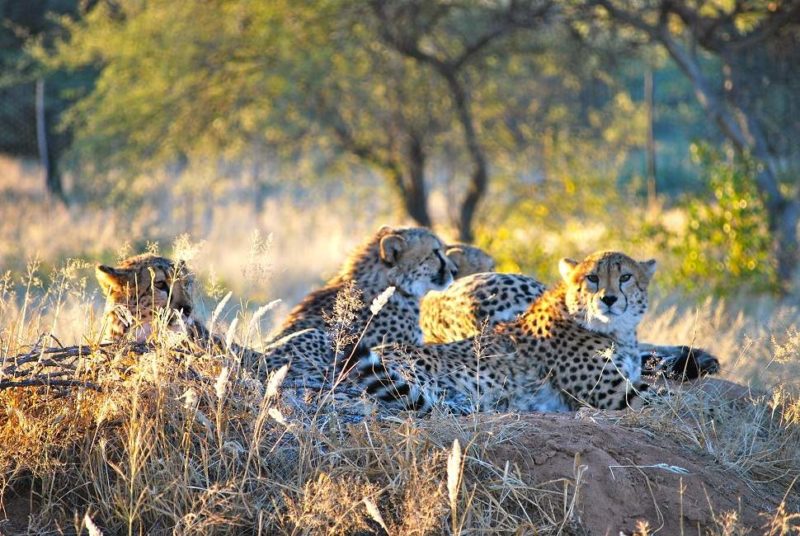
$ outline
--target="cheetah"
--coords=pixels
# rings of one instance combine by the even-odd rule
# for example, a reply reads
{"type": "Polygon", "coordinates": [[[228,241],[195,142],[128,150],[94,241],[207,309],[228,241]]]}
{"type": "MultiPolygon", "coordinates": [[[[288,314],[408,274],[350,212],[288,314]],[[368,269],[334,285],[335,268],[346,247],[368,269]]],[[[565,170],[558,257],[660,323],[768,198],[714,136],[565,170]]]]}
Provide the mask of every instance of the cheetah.
{"type": "MultiPolygon", "coordinates": [[[[476,336],[483,330],[502,323],[511,322],[526,311],[530,305],[546,291],[546,286],[532,277],[519,274],[510,274],[487,271],[479,272],[481,267],[464,266],[464,270],[473,274],[456,280],[448,289],[440,292],[433,292],[426,296],[422,304],[420,321],[425,343],[443,343],[452,342],[476,336]]],[[[642,362],[647,374],[662,374],[671,379],[682,380],[694,379],[704,375],[718,373],[720,369],[719,359],[704,350],[684,345],[672,346],[656,345],[640,342],[642,362]]]]}
{"type": "Polygon", "coordinates": [[[639,262],[620,252],[598,252],[579,262],[564,258],[559,265],[563,281],[553,288],[544,290],[523,314],[470,338],[455,342],[417,346],[393,344],[367,349],[359,346],[351,377],[366,392],[389,404],[425,411],[439,398],[447,402],[465,398],[473,410],[550,411],[568,411],[586,405],[601,409],[620,409],[642,402],[638,397],[650,387],[641,378],[641,360],[636,338],[636,329],[648,307],[647,288],[657,266],[654,260],[639,262]]]}
{"type": "Polygon", "coordinates": [[[174,262],[167,258],[148,253],[127,258],[116,267],[101,265],[96,266],[96,276],[106,300],[102,324],[102,341],[109,342],[126,339],[141,343],[146,341],[153,332],[158,310],[166,311],[165,325],[176,330],[183,326],[193,332],[193,336],[206,336],[205,328],[192,317],[193,309],[192,289],[194,278],[183,261],[174,262]]]}
{"type": "MultiPolygon", "coordinates": [[[[423,332],[424,342],[453,342],[448,340],[433,340],[430,335],[437,333],[444,324],[452,321],[446,316],[453,315],[455,321],[469,322],[468,318],[462,316],[463,311],[450,308],[453,294],[447,292],[453,285],[442,291],[432,291],[423,296],[420,309],[420,326],[423,332]]],[[[457,269],[455,285],[458,285],[458,281],[468,276],[478,273],[493,272],[496,267],[494,259],[487,253],[478,247],[464,244],[454,244],[447,247],[446,254],[453,262],[457,269]]],[[[467,338],[469,334],[458,339],[467,338]]]]}
{"type": "MultiPolygon", "coordinates": [[[[96,275],[106,299],[106,305],[102,323],[103,343],[126,341],[145,343],[155,333],[158,315],[165,315],[163,325],[173,331],[181,331],[186,334],[186,342],[193,344],[193,349],[220,355],[229,354],[239,362],[257,362],[268,359],[265,353],[227,341],[209,331],[201,320],[195,316],[193,291],[194,275],[183,261],[175,262],[171,259],[150,254],[142,254],[125,259],[116,267],[101,265],[96,266],[96,275]]],[[[266,361],[271,371],[285,364],[286,360],[266,361]]],[[[297,372],[307,375],[311,371],[304,369],[297,372]]]]}
{"type": "MultiPolygon", "coordinates": [[[[445,253],[448,258],[452,260],[456,267],[457,271],[456,277],[461,278],[475,273],[488,272],[493,272],[496,267],[495,261],[488,253],[477,247],[466,244],[454,244],[448,245],[445,253]]],[[[426,297],[431,295],[429,292],[426,297]]]]}
{"type": "Polygon", "coordinates": [[[320,289],[313,291],[296,306],[271,338],[276,340],[289,334],[309,328],[327,330],[334,312],[337,295],[353,285],[363,305],[356,313],[352,329],[359,334],[367,327],[362,339],[363,344],[370,346],[388,342],[422,342],[422,334],[419,324],[419,299],[430,290],[443,290],[451,284],[457,272],[457,268],[453,261],[445,255],[446,246],[436,235],[424,228],[394,228],[383,226],[349,256],[339,273],[320,289]],[[379,313],[373,317],[369,304],[391,285],[396,291],[379,313]]]}
{"type": "Polygon", "coordinates": [[[451,284],[457,272],[456,264],[446,254],[446,245],[434,234],[425,228],[395,228],[383,226],[351,254],[338,274],[323,287],[309,294],[289,313],[288,317],[272,336],[267,350],[267,362],[248,364],[252,368],[279,362],[291,362],[296,372],[304,368],[319,372],[331,365],[344,350],[335,351],[339,340],[344,340],[341,346],[351,348],[355,342],[368,347],[395,342],[421,344],[423,340],[419,321],[421,297],[431,290],[443,290],[451,284]],[[334,324],[337,298],[354,293],[357,306],[348,322],[334,324]],[[391,286],[394,290],[382,307],[374,307],[373,302],[391,286]],[[301,366],[299,361],[311,361],[301,366]]]}

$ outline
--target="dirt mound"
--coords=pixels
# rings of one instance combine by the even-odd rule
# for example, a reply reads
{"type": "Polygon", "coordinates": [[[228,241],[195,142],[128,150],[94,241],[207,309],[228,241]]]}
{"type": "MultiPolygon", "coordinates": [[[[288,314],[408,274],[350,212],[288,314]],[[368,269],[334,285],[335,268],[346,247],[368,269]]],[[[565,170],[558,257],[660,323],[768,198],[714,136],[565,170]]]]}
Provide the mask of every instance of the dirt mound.
{"type": "Polygon", "coordinates": [[[646,431],[621,426],[608,421],[606,416],[579,415],[524,415],[519,418],[529,426],[515,441],[488,449],[485,456],[501,466],[507,461],[518,470],[523,480],[532,484],[561,479],[573,480],[579,475],[578,521],[591,534],[612,535],[633,533],[639,520],[647,520],[652,530],[662,528],[661,534],[695,533],[714,526],[724,513],[735,512],[740,525],[756,529],[764,526],[766,520],[758,513],[774,511],[778,502],[754,490],[715,463],[712,457],[646,431]]]}
{"type": "MultiPolygon", "coordinates": [[[[228,490],[223,499],[207,511],[205,491],[192,480],[192,489],[201,488],[198,502],[158,502],[159,508],[175,508],[165,516],[143,518],[142,530],[174,525],[176,517],[210,515],[217,519],[234,519],[244,528],[263,522],[246,516],[241,504],[254,505],[265,499],[277,505],[283,496],[289,505],[272,513],[268,533],[278,533],[287,528],[276,520],[290,510],[296,532],[322,533],[321,526],[344,527],[330,534],[356,534],[365,527],[382,534],[362,497],[374,497],[373,510],[382,511],[393,530],[389,534],[406,534],[405,528],[419,528],[422,519],[433,533],[448,533],[451,520],[448,454],[456,437],[464,450],[461,484],[456,486],[457,511],[465,533],[499,532],[603,535],[634,534],[640,522],[648,522],[650,534],[742,534],[748,527],[755,534],[765,533],[766,513],[774,512],[796,476],[797,433],[784,430],[779,410],[753,405],[748,389],[718,379],[669,388],[684,392],[662,407],[655,405],[642,413],[582,411],[577,414],[486,414],[463,416],[436,413],[424,419],[370,420],[347,428],[350,433],[338,435],[343,428],[330,424],[336,436],[322,441],[324,431],[290,420],[296,435],[265,454],[265,466],[270,468],[270,478],[237,475],[233,480],[258,482],[261,487],[228,490]],[[723,466],[703,450],[715,452],[719,460],[743,460],[722,454],[731,429],[746,431],[746,449],[761,441],[762,469],[723,466]],[[303,484],[292,496],[277,475],[284,475],[303,484]],[[746,420],[754,414],[767,414],[758,427],[746,420]],[[770,485],[754,485],[752,480],[773,481],[770,485]],[[312,440],[324,446],[314,451],[312,440]],[[690,433],[702,426],[705,434],[690,433]],[[769,465],[768,455],[780,462],[769,465]],[[685,437],[683,445],[671,437],[685,437]],[[747,483],[736,475],[752,477],[747,483]]],[[[90,510],[98,524],[117,528],[106,532],[111,535],[124,527],[102,495],[87,481],[84,487],[95,492],[79,507],[62,501],[59,495],[40,497],[30,490],[42,481],[21,477],[16,485],[4,485],[0,499],[0,534],[36,533],[90,510]],[[66,509],[66,519],[50,519],[60,509],[66,509]]],[[[181,470],[185,452],[166,435],[154,435],[164,452],[171,452],[181,470]]],[[[250,451],[241,447],[226,453],[245,467],[250,451]]],[[[162,458],[153,456],[149,474],[164,475],[162,458]]],[[[789,511],[797,512],[800,502],[796,492],[787,499],[789,511]]],[[[218,480],[201,481],[206,490],[218,489],[218,480]]],[[[49,475],[45,483],[65,479],[63,472],[49,475]]],[[[183,387],[174,389],[164,400],[176,400],[183,387]]],[[[248,408],[249,399],[230,397],[248,408]]],[[[173,480],[168,486],[187,486],[182,480],[173,480]]],[[[263,446],[272,445],[271,439],[261,439],[263,446]]],[[[152,496],[166,496],[167,492],[158,491],[152,496]]]]}

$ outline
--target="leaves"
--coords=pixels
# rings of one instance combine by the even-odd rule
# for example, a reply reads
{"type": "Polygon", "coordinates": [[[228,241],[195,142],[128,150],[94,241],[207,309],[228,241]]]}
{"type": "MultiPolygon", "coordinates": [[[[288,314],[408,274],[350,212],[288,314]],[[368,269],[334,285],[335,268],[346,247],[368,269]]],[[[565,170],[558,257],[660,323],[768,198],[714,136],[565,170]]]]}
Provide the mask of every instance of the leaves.
{"type": "Polygon", "coordinates": [[[678,277],[682,284],[702,293],[727,294],[745,288],[753,293],[777,289],[776,272],[771,253],[772,242],[767,225],[766,210],[755,186],[755,164],[748,157],[724,158],[721,153],[703,145],[692,145],[692,152],[706,175],[709,195],[714,200],[710,203],[703,199],[690,199],[687,203],[687,224],[684,235],[673,239],[673,252],[681,262],[678,277]]]}

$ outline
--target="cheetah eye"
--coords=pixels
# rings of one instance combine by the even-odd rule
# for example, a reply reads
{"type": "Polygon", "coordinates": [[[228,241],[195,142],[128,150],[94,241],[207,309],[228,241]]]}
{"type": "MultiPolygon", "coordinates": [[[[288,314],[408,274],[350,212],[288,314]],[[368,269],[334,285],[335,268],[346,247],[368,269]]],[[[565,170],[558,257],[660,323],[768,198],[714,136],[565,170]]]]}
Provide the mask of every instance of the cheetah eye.
{"type": "Polygon", "coordinates": [[[623,283],[628,281],[631,279],[632,275],[630,274],[624,274],[620,276],[619,281],[623,283]]]}
{"type": "Polygon", "coordinates": [[[597,275],[591,274],[593,275],[587,275],[586,278],[588,281],[594,284],[600,283],[599,282],[599,278],[597,275]]]}
{"type": "Polygon", "coordinates": [[[169,291],[169,287],[165,281],[158,281],[154,283],[155,288],[162,291],[167,292],[169,291]]]}

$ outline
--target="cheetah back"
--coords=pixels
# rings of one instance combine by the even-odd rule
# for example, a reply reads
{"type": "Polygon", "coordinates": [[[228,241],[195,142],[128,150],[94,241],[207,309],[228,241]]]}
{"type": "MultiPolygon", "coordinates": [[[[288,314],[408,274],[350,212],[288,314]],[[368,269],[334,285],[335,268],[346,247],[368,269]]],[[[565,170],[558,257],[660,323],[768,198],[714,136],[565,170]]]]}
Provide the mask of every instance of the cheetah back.
{"type": "Polygon", "coordinates": [[[483,331],[499,324],[512,321],[527,310],[534,301],[542,295],[546,288],[543,284],[532,278],[523,275],[488,272],[467,276],[459,279],[444,291],[430,293],[422,299],[420,322],[426,343],[441,343],[452,342],[476,336],[483,331]]]}

